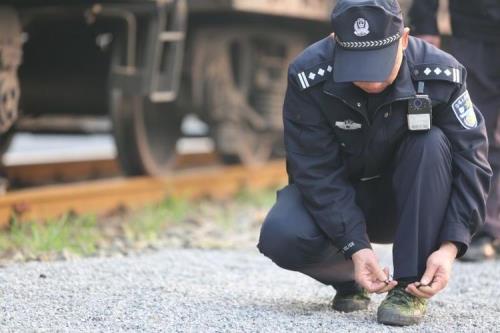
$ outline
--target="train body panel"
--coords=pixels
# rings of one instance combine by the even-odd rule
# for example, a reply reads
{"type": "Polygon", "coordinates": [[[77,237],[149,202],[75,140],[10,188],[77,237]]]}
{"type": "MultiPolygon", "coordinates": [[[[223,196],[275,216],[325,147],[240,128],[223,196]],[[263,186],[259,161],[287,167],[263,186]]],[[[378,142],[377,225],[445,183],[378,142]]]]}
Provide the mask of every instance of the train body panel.
{"type": "Polygon", "coordinates": [[[270,15],[284,17],[290,17],[324,21],[328,20],[332,4],[332,0],[226,0],[222,1],[200,0],[189,0],[188,3],[192,12],[206,12],[208,13],[216,11],[231,11],[270,15]]]}

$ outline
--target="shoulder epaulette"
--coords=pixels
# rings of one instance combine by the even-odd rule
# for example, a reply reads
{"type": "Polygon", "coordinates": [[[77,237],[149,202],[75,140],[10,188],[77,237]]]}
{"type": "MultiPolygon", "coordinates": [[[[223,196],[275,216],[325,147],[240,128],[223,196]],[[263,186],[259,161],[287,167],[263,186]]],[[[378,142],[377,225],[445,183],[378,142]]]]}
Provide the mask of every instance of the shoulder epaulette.
{"type": "Polygon", "coordinates": [[[302,91],[307,89],[320,83],[326,80],[333,71],[332,62],[326,62],[314,66],[304,71],[299,72],[296,76],[296,79],[302,91]]]}
{"type": "Polygon", "coordinates": [[[459,67],[437,64],[422,64],[413,66],[412,71],[412,76],[415,81],[436,80],[443,80],[452,82],[457,83],[463,83],[463,75],[464,77],[463,68],[459,67]]]}

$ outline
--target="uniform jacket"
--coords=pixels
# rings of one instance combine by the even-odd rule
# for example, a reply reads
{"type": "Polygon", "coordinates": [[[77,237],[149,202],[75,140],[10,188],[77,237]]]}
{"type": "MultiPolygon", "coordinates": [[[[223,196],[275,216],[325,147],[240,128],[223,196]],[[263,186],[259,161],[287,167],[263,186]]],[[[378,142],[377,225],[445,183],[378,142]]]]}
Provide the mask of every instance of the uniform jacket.
{"type": "Polygon", "coordinates": [[[354,182],[366,181],[381,174],[390,162],[398,145],[408,132],[407,119],[408,100],[415,96],[419,82],[424,82],[424,91],[433,101],[433,126],[439,126],[451,143],[453,151],[453,187],[440,239],[462,243],[462,255],[470,242],[471,236],[484,221],[486,199],[492,172],[487,161],[487,138],[483,118],[476,108],[477,126],[468,129],[462,125],[452,107],[466,92],[466,71],[452,56],[418,39],[411,37],[397,79],[381,101],[367,110],[365,93],[350,83],[336,83],[333,79],[333,57],[335,49],[335,40],[330,36],[308,47],[289,67],[288,84],[283,113],[285,143],[287,155],[287,169],[291,180],[302,194],[306,208],[321,228],[347,257],[358,250],[370,247],[367,234],[364,214],[355,202],[354,182]],[[372,120],[367,114],[373,114],[372,120]]]}
{"type": "MultiPolygon", "coordinates": [[[[449,5],[453,35],[459,37],[464,37],[469,39],[486,41],[500,43],[500,1],[496,0],[450,0],[449,5]]],[[[415,35],[426,34],[435,35],[439,35],[437,24],[437,18],[436,14],[440,0],[414,0],[409,14],[412,30],[415,35]]]]}

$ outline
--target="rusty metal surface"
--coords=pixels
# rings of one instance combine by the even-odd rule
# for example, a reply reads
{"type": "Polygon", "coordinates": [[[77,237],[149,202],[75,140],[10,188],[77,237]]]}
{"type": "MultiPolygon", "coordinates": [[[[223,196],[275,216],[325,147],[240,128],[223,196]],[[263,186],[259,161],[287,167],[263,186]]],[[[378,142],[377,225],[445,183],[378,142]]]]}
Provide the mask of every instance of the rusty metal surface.
{"type": "Polygon", "coordinates": [[[17,70],[21,63],[22,51],[21,27],[16,13],[11,7],[0,6],[0,134],[7,132],[12,126],[15,121],[18,117],[18,110],[20,91],[17,74],[17,70]]]}
{"type": "Polygon", "coordinates": [[[90,213],[95,214],[106,213],[118,207],[137,208],[151,203],[160,201],[169,196],[193,198],[210,196],[220,198],[230,197],[243,187],[257,189],[284,184],[287,180],[284,161],[277,161],[258,167],[215,167],[179,172],[172,176],[159,178],[143,177],[124,179],[116,179],[90,182],[73,185],[50,186],[34,189],[13,192],[0,197],[0,227],[6,227],[14,214],[19,221],[41,221],[71,212],[79,214],[90,213]]]}
{"type": "Polygon", "coordinates": [[[285,16],[324,21],[328,20],[329,14],[332,7],[332,0],[189,0],[188,3],[192,11],[225,11],[230,10],[278,16],[285,16]]]}
{"type": "MultiPolygon", "coordinates": [[[[226,11],[230,10],[278,16],[285,16],[324,21],[329,21],[330,13],[336,2],[333,0],[188,0],[191,11],[226,11]]],[[[405,14],[407,12],[413,0],[398,0],[405,14]]]]}
{"type": "Polygon", "coordinates": [[[8,179],[11,186],[16,188],[30,186],[36,186],[48,184],[72,182],[109,177],[120,175],[119,168],[115,160],[95,160],[71,162],[64,162],[36,164],[7,166],[3,168],[3,172],[8,179]]]}
{"type": "Polygon", "coordinates": [[[174,0],[0,0],[0,4],[23,7],[41,7],[61,5],[68,6],[73,6],[90,5],[98,3],[111,4],[121,4],[160,3],[169,3],[174,0]]]}
{"type": "MultiPolygon", "coordinates": [[[[233,10],[283,16],[301,17],[318,20],[328,20],[330,12],[335,3],[335,0],[188,0],[188,4],[193,11],[233,10]]],[[[35,6],[39,7],[59,5],[66,6],[101,4],[130,4],[153,3],[171,3],[173,0],[0,0],[0,4],[5,4],[17,6],[35,6]]],[[[413,0],[399,0],[402,7],[405,12],[413,0]]]]}
{"type": "Polygon", "coordinates": [[[272,31],[262,28],[240,25],[235,25],[230,28],[206,28],[197,32],[192,44],[197,46],[192,65],[194,101],[205,109],[213,127],[212,132],[218,151],[231,159],[235,158],[246,165],[264,163],[272,154],[277,142],[281,140],[282,134],[281,108],[286,86],[287,65],[307,44],[305,37],[298,34],[291,34],[277,28],[272,31]]]}
{"type": "MultiPolygon", "coordinates": [[[[202,112],[209,113],[208,118],[219,127],[213,131],[221,153],[238,154],[245,163],[265,160],[270,153],[275,135],[281,131],[281,107],[285,85],[286,64],[290,62],[292,54],[298,53],[307,44],[296,40],[286,41],[287,36],[298,35],[311,26],[325,26],[335,1],[329,0],[187,0],[190,12],[205,12],[218,11],[226,13],[234,22],[233,26],[225,26],[208,38],[202,38],[191,45],[192,53],[185,58],[194,58],[193,63],[186,66],[185,70],[192,79],[186,86],[192,83],[190,104],[186,109],[205,108],[202,112]],[[270,44],[276,46],[280,42],[289,43],[283,47],[291,50],[289,56],[278,59],[271,54],[259,53],[267,48],[250,46],[249,50],[257,55],[258,60],[250,64],[254,77],[251,87],[235,87],[231,71],[232,59],[237,58],[227,52],[233,45],[235,41],[241,41],[250,30],[242,20],[232,19],[234,12],[252,13],[256,15],[264,30],[264,37],[268,37],[278,33],[281,26],[267,16],[309,19],[314,21],[303,21],[284,26],[278,41],[270,44]],[[247,136],[242,124],[248,124],[250,130],[247,136]],[[269,73],[282,73],[273,77],[269,73]],[[298,28],[291,32],[290,26],[298,28]],[[203,93],[211,95],[205,98],[203,93]],[[239,39],[231,37],[236,34],[239,39]],[[273,131],[269,138],[268,134],[273,131]]],[[[86,112],[98,110],[99,106],[105,111],[105,95],[96,93],[88,89],[96,86],[100,92],[106,91],[102,84],[104,76],[96,76],[95,82],[91,80],[82,88],[78,89],[59,78],[53,68],[64,68],[61,61],[46,66],[48,75],[39,75],[41,84],[33,89],[26,89],[26,80],[23,92],[25,98],[24,109],[25,115],[32,110],[43,113],[54,112],[56,106],[74,113],[78,105],[86,112]],[[31,98],[29,91],[34,91],[43,97],[56,96],[54,105],[47,107],[50,103],[34,103],[34,108],[26,102],[31,98]],[[45,90],[50,84],[51,80],[58,84],[48,94],[45,90]],[[85,105],[95,96],[99,96],[99,103],[85,105]],[[66,91],[66,95],[75,99],[59,98],[60,91],[66,91]],[[76,92],[80,90],[82,99],[76,99],[76,92]],[[71,101],[70,105],[64,105],[63,101],[71,101]],[[46,106],[46,110],[39,111],[46,106]]],[[[0,95],[9,96],[19,96],[19,88],[15,88],[18,80],[14,74],[7,77],[0,71],[0,95]]],[[[72,82],[85,83],[85,73],[91,73],[86,67],[82,67],[82,71],[75,74],[61,69],[61,76],[78,77],[72,82]]],[[[142,3],[151,5],[152,0],[105,0],[101,3],[117,4],[112,7],[124,7],[128,3],[142,3]]],[[[47,5],[58,3],[65,9],[76,3],[91,5],[94,1],[49,0],[43,2],[47,5]]],[[[32,52],[39,59],[40,49],[58,49],[54,47],[48,47],[42,40],[41,47],[32,52]]],[[[210,30],[218,22],[206,21],[202,31],[210,30]]],[[[406,13],[412,0],[399,0],[406,13]]],[[[77,68],[82,66],[74,66],[76,57],[68,56],[70,67],[77,68]]],[[[29,51],[22,68],[29,68],[29,51]]],[[[88,35],[89,45],[94,44],[94,35],[88,35]]],[[[6,99],[10,105],[17,105],[16,99],[6,99]]],[[[19,63],[21,56],[12,58],[11,63],[19,63]]],[[[173,38],[171,31],[159,36],[173,38]]],[[[104,65],[96,69],[96,73],[103,73],[104,65]]],[[[84,45],[81,38],[75,38],[77,44],[84,45]]],[[[91,63],[93,58],[84,57],[84,62],[91,63]]],[[[190,20],[192,27],[202,23],[190,20]]],[[[143,131],[147,134],[154,132],[148,128],[143,131]]],[[[147,141],[141,146],[152,147],[147,141]]],[[[168,3],[173,0],[164,0],[157,3],[168,3]]],[[[75,29],[59,29],[71,31],[74,35],[75,29]]],[[[96,49],[95,53],[101,56],[101,51],[96,49]]],[[[132,56],[128,63],[136,62],[132,56]]],[[[33,68],[43,68],[36,63],[33,68]]],[[[40,5],[43,1],[31,1],[40,5]]],[[[69,44],[59,42],[56,46],[69,44]]],[[[264,38],[257,35],[259,42],[264,38]]],[[[322,36],[313,35],[317,40],[322,36]]],[[[132,156],[131,160],[141,160],[132,156]]],[[[19,4],[29,2],[20,0],[19,4]]],[[[0,27],[0,33],[6,30],[0,27]]],[[[123,119],[117,122],[123,125],[123,119]]],[[[189,32],[196,32],[195,27],[189,32]]],[[[62,127],[69,127],[66,122],[62,127]]],[[[141,138],[148,136],[141,133],[141,138]]],[[[42,35],[50,35],[47,31],[42,35]]],[[[2,115],[0,104],[0,120],[2,115]]]]}
{"type": "MultiPolygon", "coordinates": [[[[330,12],[335,3],[335,0],[188,0],[189,10],[196,12],[225,11],[236,11],[265,14],[269,15],[294,17],[325,21],[329,19],[330,12]]],[[[149,4],[153,3],[168,4],[174,0],[0,0],[0,5],[7,5],[23,7],[71,6],[77,6],[99,4],[149,4]]],[[[398,0],[404,12],[406,12],[411,4],[415,0],[398,0]]]]}
{"type": "MultiPolygon", "coordinates": [[[[94,180],[121,176],[120,169],[116,160],[112,159],[97,159],[93,160],[44,163],[28,164],[12,165],[0,167],[0,171],[4,174],[9,181],[11,187],[16,189],[30,187],[53,184],[59,184],[82,181],[94,180]]],[[[218,156],[214,153],[206,153],[202,154],[181,154],[177,156],[174,170],[184,170],[196,167],[213,166],[218,164],[218,156]]]]}

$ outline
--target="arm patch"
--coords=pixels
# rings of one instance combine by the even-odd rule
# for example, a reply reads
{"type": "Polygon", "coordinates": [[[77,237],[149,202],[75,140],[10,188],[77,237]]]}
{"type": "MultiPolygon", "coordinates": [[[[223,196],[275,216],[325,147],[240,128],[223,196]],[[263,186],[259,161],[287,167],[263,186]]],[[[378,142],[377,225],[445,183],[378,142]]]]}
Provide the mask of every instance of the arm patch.
{"type": "Polygon", "coordinates": [[[453,102],[452,107],[456,117],[459,121],[462,126],[466,129],[471,129],[477,127],[478,123],[473,104],[468,91],[466,91],[461,95],[453,102]]]}

